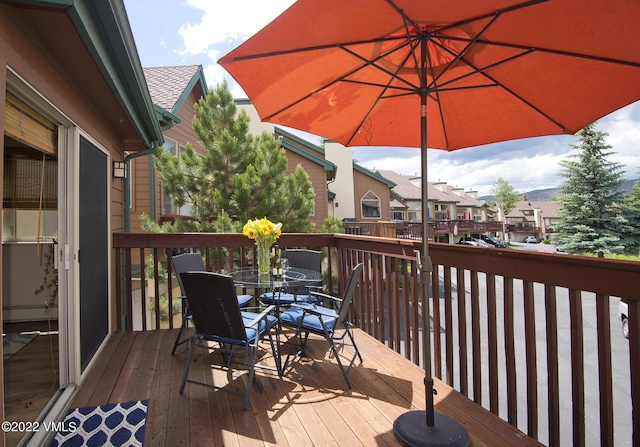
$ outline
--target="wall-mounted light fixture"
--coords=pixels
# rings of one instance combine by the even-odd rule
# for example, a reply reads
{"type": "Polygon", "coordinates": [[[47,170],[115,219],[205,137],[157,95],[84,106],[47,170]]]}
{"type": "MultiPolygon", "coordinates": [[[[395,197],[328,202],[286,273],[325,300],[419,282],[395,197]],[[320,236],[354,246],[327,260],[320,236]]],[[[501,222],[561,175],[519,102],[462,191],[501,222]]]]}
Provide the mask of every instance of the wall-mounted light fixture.
{"type": "Polygon", "coordinates": [[[119,179],[123,179],[127,177],[127,173],[126,164],[125,162],[113,161],[113,177],[119,179]]]}

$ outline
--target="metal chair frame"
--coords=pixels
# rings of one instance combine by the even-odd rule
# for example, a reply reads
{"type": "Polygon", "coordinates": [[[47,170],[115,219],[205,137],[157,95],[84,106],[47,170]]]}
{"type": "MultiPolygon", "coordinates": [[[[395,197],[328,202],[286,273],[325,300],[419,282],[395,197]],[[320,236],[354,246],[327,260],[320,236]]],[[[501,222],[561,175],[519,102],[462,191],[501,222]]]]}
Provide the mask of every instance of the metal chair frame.
{"type": "Polygon", "coordinates": [[[258,314],[241,312],[235,291],[233,280],[230,276],[207,272],[186,272],[181,274],[196,330],[188,339],[188,356],[179,393],[183,394],[187,382],[212,388],[234,394],[244,396],[243,409],[247,410],[254,376],[259,342],[264,336],[268,337],[273,354],[277,353],[271,331],[278,321],[269,314],[276,308],[271,305],[258,314]],[[218,350],[222,351],[228,368],[231,369],[231,363],[238,363],[247,366],[249,373],[246,391],[242,392],[226,386],[220,386],[188,378],[195,348],[210,349],[207,342],[214,342],[220,344],[218,350]],[[244,361],[232,361],[233,356],[239,352],[244,352],[244,361]]]}
{"type": "Polygon", "coordinates": [[[280,322],[286,325],[293,326],[297,329],[290,343],[296,348],[296,341],[300,339],[299,350],[293,354],[288,353],[283,367],[283,371],[290,367],[297,358],[303,355],[306,349],[309,334],[313,333],[324,336],[330,347],[330,356],[334,356],[349,388],[352,388],[348,375],[357,358],[362,364],[363,360],[358,349],[351,329],[352,325],[348,319],[348,311],[362,274],[363,264],[359,263],[352,270],[342,299],[318,292],[311,292],[312,295],[339,305],[338,311],[325,307],[306,303],[294,304],[287,310],[280,315],[280,322]],[[346,368],[341,361],[336,344],[344,345],[347,335],[355,351],[346,368]],[[318,319],[321,329],[309,323],[318,319]],[[305,325],[306,316],[312,317],[305,325]]]}

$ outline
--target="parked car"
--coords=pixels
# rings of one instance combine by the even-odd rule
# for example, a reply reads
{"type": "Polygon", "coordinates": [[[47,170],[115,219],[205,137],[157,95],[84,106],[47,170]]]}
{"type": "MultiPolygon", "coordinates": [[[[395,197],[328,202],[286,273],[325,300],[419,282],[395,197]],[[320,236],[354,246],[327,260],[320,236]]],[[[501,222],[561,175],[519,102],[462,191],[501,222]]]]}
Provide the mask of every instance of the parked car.
{"type": "Polygon", "coordinates": [[[626,300],[620,298],[619,305],[619,311],[622,327],[622,333],[625,338],[629,338],[628,315],[628,304],[626,300]]]}
{"type": "Polygon", "coordinates": [[[485,248],[493,248],[494,246],[482,240],[477,238],[466,237],[461,239],[458,243],[460,244],[477,246],[485,248]]]}
{"type": "Polygon", "coordinates": [[[480,238],[485,242],[499,248],[503,248],[507,247],[507,243],[504,241],[498,238],[493,236],[484,235],[480,238]]]}
{"type": "Polygon", "coordinates": [[[523,240],[524,243],[538,243],[538,241],[537,237],[533,236],[526,236],[523,240]]]}
{"type": "Polygon", "coordinates": [[[462,245],[474,246],[478,246],[478,243],[474,241],[470,240],[461,239],[456,243],[462,245]]]}

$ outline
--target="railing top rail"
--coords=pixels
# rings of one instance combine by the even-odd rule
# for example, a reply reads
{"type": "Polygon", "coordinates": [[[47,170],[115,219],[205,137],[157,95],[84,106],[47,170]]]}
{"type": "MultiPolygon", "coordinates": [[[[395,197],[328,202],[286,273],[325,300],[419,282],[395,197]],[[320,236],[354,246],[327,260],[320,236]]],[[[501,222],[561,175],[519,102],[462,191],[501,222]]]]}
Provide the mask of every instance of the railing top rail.
{"type": "MultiPolygon", "coordinates": [[[[434,264],[447,266],[563,287],[625,298],[631,300],[640,300],[637,289],[640,278],[640,263],[636,262],[508,249],[469,247],[440,243],[429,243],[430,255],[434,264]]],[[[318,233],[300,234],[285,233],[277,242],[282,247],[338,247],[412,260],[416,258],[415,250],[421,250],[421,242],[412,240],[345,234],[322,234],[318,233]]],[[[113,233],[113,248],[217,247],[250,247],[254,244],[242,234],[200,233],[174,233],[160,234],[138,233],[113,233]]]]}

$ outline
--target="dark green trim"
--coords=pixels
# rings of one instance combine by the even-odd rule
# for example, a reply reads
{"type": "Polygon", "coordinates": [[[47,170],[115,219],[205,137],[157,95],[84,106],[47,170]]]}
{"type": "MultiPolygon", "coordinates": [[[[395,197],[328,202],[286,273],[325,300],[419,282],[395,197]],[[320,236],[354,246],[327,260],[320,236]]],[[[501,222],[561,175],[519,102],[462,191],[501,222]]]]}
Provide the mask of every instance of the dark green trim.
{"type": "Polygon", "coordinates": [[[163,132],[171,128],[176,124],[181,123],[181,119],[177,116],[161,107],[154,105],[154,108],[158,121],[165,124],[160,128],[163,132]]]}
{"type": "Polygon", "coordinates": [[[275,135],[280,134],[290,139],[307,148],[315,151],[321,153],[324,157],[325,151],[321,146],[314,144],[298,136],[297,136],[290,132],[286,131],[280,127],[274,125],[274,131],[275,135]]]}

